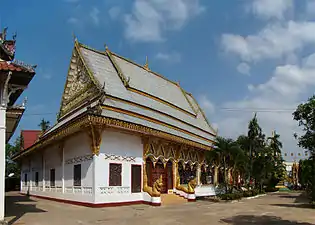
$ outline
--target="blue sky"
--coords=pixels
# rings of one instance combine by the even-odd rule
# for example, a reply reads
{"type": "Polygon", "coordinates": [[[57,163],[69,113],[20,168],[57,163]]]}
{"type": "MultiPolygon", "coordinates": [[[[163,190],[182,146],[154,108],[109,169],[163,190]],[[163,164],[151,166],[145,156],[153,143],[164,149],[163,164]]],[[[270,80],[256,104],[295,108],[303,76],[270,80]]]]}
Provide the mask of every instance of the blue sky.
{"type": "Polygon", "coordinates": [[[267,135],[271,135],[271,130],[276,129],[284,142],[284,152],[297,156],[304,153],[297,146],[292,134],[299,131],[291,115],[297,105],[312,95],[315,84],[315,21],[315,0],[309,0],[173,0],[58,0],[54,1],[16,0],[13,7],[9,1],[3,2],[0,11],[0,25],[9,27],[9,33],[17,32],[17,49],[16,58],[30,64],[37,64],[37,74],[21,98],[28,97],[27,110],[20,124],[15,136],[23,129],[38,129],[38,124],[42,117],[54,123],[59,109],[73,44],[73,32],[79,41],[92,47],[102,50],[106,42],[109,49],[141,64],[145,64],[145,57],[148,56],[150,69],[179,82],[183,88],[194,95],[207,113],[209,119],[219,130],[219,134],[233,138],[246,131],[248,121],[256,110],[261,125],[267,135]]]}

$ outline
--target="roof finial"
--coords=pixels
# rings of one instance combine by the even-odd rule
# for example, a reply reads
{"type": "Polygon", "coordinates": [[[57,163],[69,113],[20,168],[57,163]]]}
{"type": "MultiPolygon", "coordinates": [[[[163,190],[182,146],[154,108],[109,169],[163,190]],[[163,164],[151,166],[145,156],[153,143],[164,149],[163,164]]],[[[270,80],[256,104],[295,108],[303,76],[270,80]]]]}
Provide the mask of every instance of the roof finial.
{"type": "Polygon", "coordinates": [[[77,42],[77,37],[76,37],[74,32],[72,32],[72,35],[75,42],[77,42]]]}
{"type": "Polygon", "coordinates": [[[106,43],[104,44],[105,48],[106,52],[108,49],[108,47],[106,43]]]}
{"type": "Polygon", "coordinates": [[[149,70],[148,61],[148,56],[146,56],[146,61],[144,67],[145,69],[149,70]]]}

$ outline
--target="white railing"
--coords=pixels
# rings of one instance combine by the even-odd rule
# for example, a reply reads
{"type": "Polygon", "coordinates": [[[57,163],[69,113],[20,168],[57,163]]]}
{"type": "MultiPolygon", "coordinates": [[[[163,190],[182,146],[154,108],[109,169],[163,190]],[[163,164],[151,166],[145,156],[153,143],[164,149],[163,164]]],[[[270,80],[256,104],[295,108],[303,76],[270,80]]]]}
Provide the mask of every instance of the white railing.
{"type": "Polygon", "coordinates": [[[91,195],[93,194],[93,190],[92,187],[84,187],[78,186],[75,186],[71,187],[65,187],[65,193],[71,194],[70,193],[78,195],[80,194],[81,195],[91,195]]]}
{"type": "Polygon", "coordinates": [[[100,193],[100,194],[105,195],[122,194],[129,194],[130,192],[130,187],[113,186],[109,187],[99,187],[100,193]]]}
{"type": "Polygon", "coordinates": [[[53,187],[49,186],[45,186],[45,191],[48,192],[62,193],[62,187],[58,186],[53,187]]]}

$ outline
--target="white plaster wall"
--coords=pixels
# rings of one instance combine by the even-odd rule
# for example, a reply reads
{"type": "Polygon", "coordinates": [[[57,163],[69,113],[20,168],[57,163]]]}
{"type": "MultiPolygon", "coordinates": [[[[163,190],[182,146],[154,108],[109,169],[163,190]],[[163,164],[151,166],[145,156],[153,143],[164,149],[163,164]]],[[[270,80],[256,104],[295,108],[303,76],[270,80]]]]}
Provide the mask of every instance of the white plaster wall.
{"type": "MultiPolygon", "coordinates": [[[[64,187],[73,188],[73,166],[76,164],[81,164],[81,177],[82,175],[81,183],[82,187],[77,187],[78,189],[72,193],[62,193],[62,151],[57,144],[44,149],[46,150],[41,150],[22,160],[21,181],[23,185],[21,191],[23,193],[27,193],[28,190],[34,195],[75,201],[82,202],[88,202],[93,203],[94,199],[92,191],[93,181],[93,160],[87,160],[75,163],[67,164],[64,165],[64,187]],[[50,188],[50,169],[55,169],[55,188],[50,188]],[[41,189],[43,177],[42,178],[43,171],[42,154],[44,154],[45,166],[45,192],[41,189]],[[29,189],[30,182],[26,188],[24,185],[24,177],[25,171],[28,175],[28,181],[31,177],[33,181],[33,187],[29,189]],[[39,171],[39,187],[35,188],[35,172],[39,171]],[[87,187],[92,189],[84,189],[87,187]],[[31,176],[31,172],[32,170],[32,178],[31,176]]],[[[64,149],[64,157],[65,161],[73,158],[92,154],[90,148],[88,137],[85,133],[80,133],[65,140],[64,149]]]]}
{"type": "Polygon", "coordinates": [[[100,148],[100,153],[95,159],[95,170],[96,172],[95,177],[96,191],[96,195],[95,199],[96,203],[113,202],[138,201],[143,200],[143,193],[131,193],[131,165],[142,165],[143,163],[142,157],[143,153],[143,145],[140,137],[135,135],[128,134],[108,129],[103,132],[102,136],[102,140],[100,148]],[[109,163],[118,163],[122,164],[122,187],[109,187],[109,163]],[[134,157],[134,161],[130,162],[126,160],[117,159],[115,160],[110,159],[106,159],[108,155],[111,155],[127,157],[134,157]],[[117,193],[122,190],[123,188],[123,193],[117,193]]]}
{"type": "Polygon", "coordinates": [[[58,145],[48,147],[44,152],[45,168],[45,186],[50,186],[50,171],[51,169],[55,169],[55,186],[58,187],[62,187],[62,155],[58,145]]]}
{"type": "MultiPolygon", "coordinates": [[[[79,157],[92,154],[90,147],[89,140],[87,134],[83,132],[71,137],[65,142],[64,149],[64,155],[65,161],[69,159],[72,159],[76,157],[79,157]]],[[[64,169],[64,177],[65,187],[69,187],[73,186],[73,169],[74,165],[79,164],[81,164],[81,186],[88,187],[92,187],[93,185],[93,167],[92,169],[93,160],[86,160],[88,161],[83,161],[75,163],[67,164],[65,164],[64,169]]]]}

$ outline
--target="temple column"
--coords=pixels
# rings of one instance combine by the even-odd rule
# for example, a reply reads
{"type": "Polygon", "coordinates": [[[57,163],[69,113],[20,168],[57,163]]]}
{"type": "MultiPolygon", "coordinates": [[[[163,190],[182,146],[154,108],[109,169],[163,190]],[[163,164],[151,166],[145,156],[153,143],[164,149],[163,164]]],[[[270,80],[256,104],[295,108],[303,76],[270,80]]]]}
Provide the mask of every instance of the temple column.
{"type": "Polygon", "coordinates": [[[175,159],[172,164],[172,168],[173,178],[173,189],[177,188],[176,187],[177,171],[176,173],[177,169],[177,162],[175,159]]]}
{"type": "Polygon", "coordinates": [[[65,165],[64,154],[64,146],[62,143],[61,147],[62,155],[62,193],[66,192],[65,191],[65,187],[64,174],[65,165]]]}
{"type": "Polygon", "coordinates": [[[199,163],[196,171],[197,181],[197,185],[200,185],[200,181],[201,171],[201,167],[199,163]]]}
{"type": "Polygon", "coordinates": [[[42,155],[43,158],[42,159],[43,163],[42,161],[43,167],[42,175],[43,173],[42,178],[42,182],[43,190],[44,192],[46,187],[45,180],[45,165],[46,167],[45,163],[46,165],[45,160],[45,156],[43,152],[43,157],[42,155]]]}
{"type": "Polygon", "coordinates": [[[214,185],[217,185],[218,183],[218,166],[215,166],[214,177],[214,185]]]}

